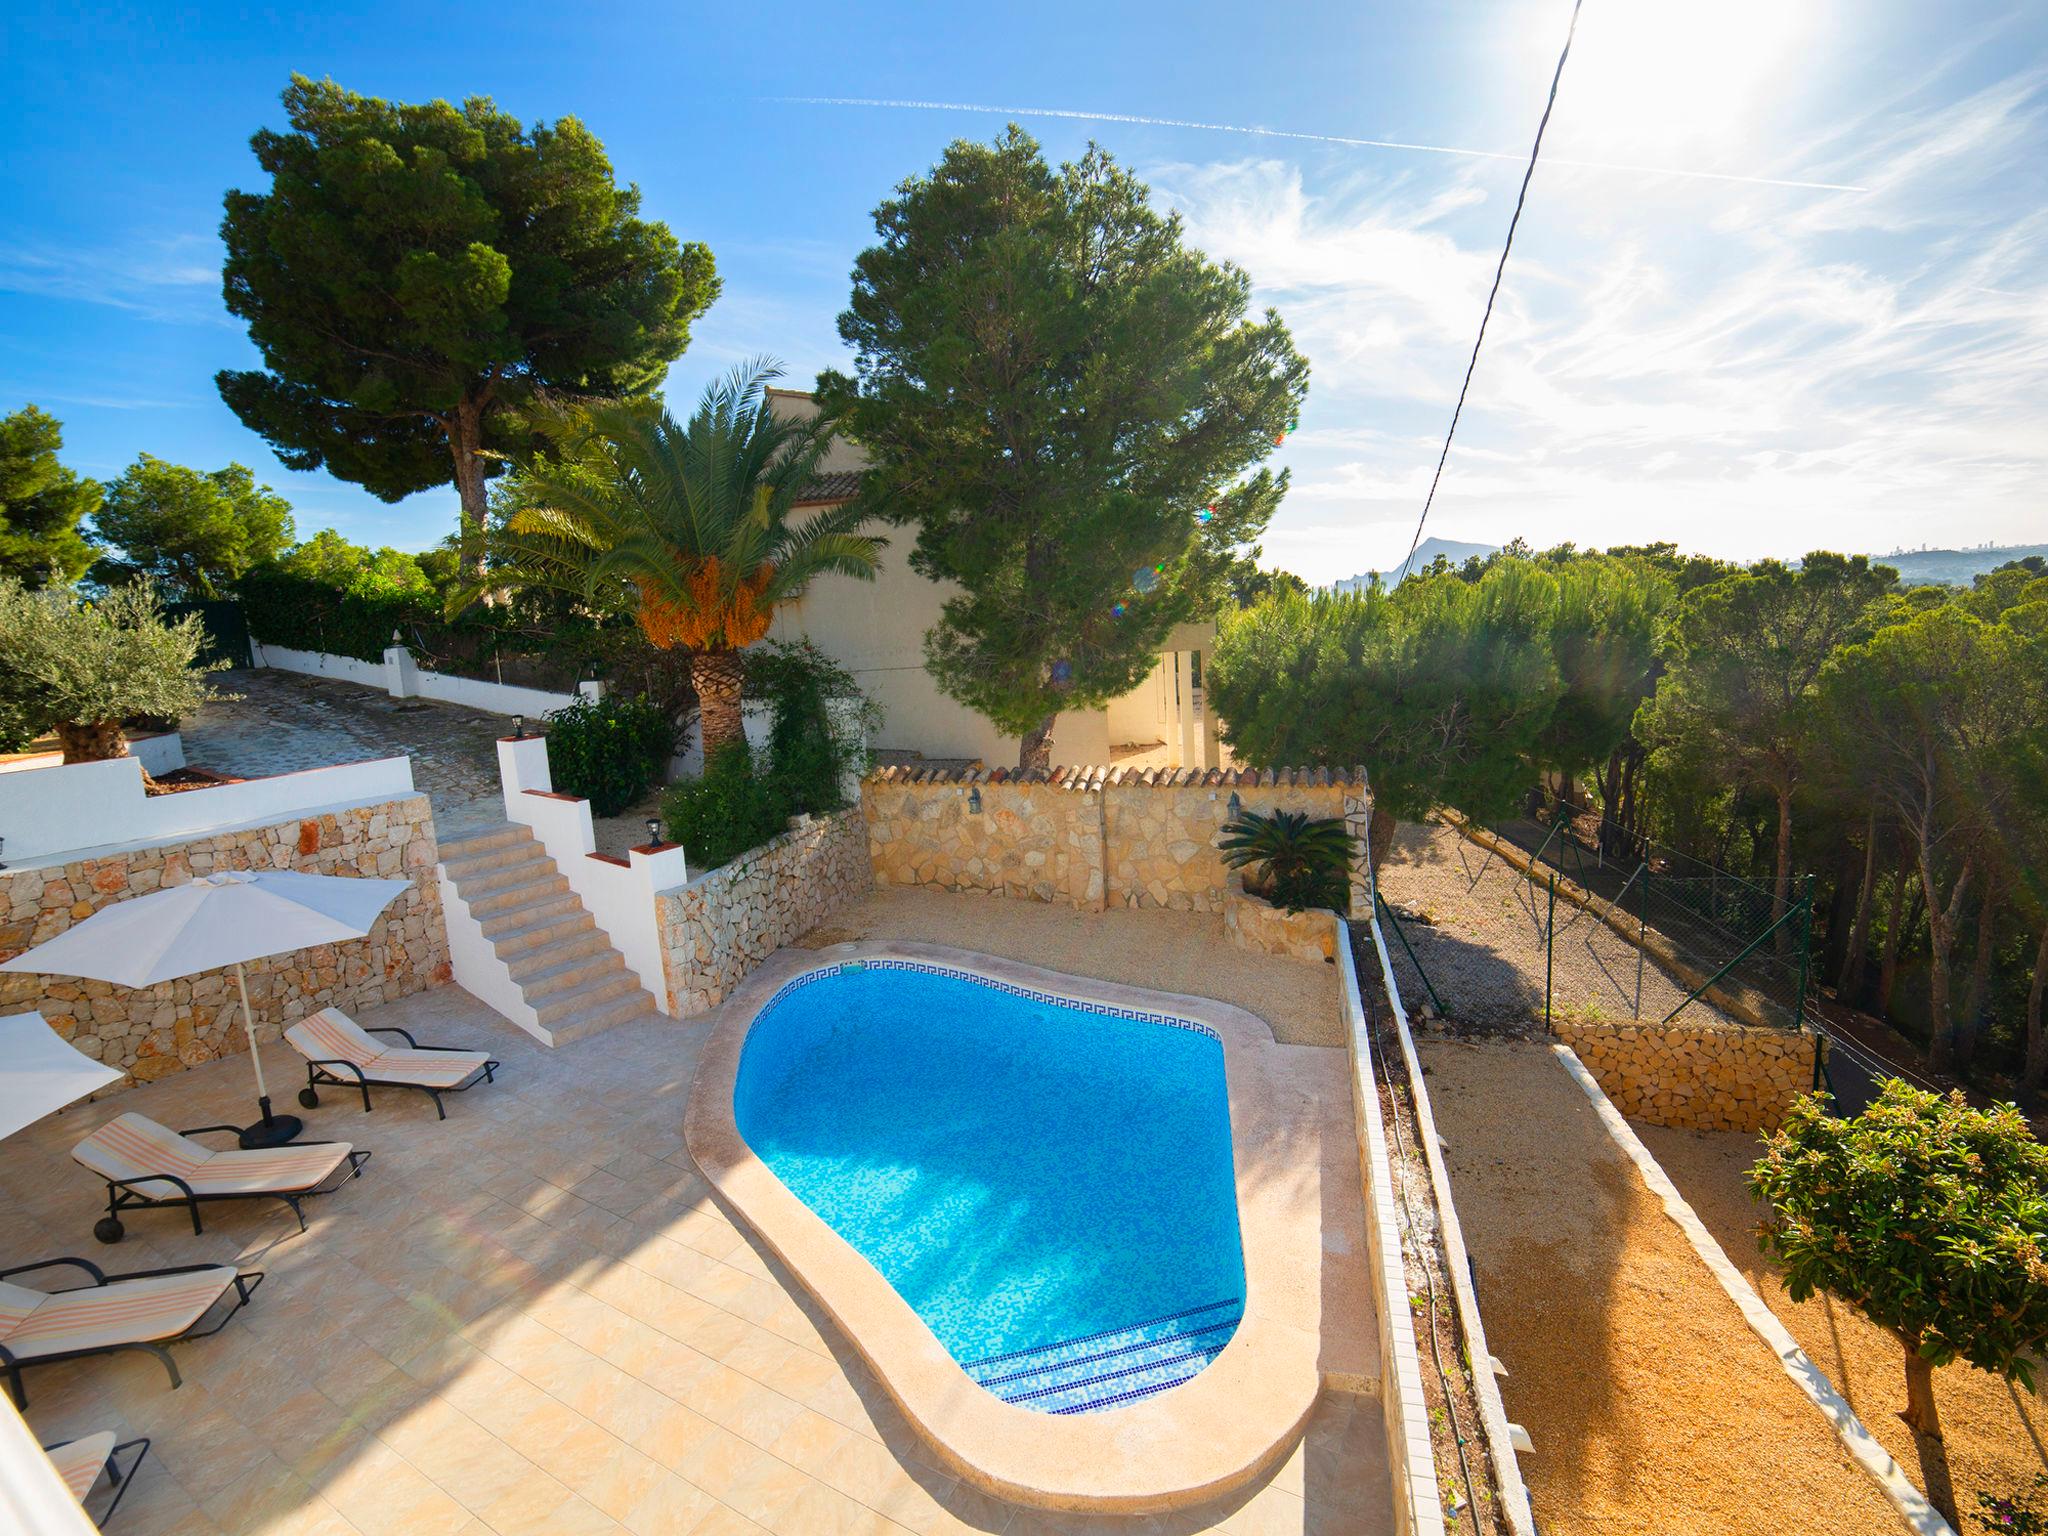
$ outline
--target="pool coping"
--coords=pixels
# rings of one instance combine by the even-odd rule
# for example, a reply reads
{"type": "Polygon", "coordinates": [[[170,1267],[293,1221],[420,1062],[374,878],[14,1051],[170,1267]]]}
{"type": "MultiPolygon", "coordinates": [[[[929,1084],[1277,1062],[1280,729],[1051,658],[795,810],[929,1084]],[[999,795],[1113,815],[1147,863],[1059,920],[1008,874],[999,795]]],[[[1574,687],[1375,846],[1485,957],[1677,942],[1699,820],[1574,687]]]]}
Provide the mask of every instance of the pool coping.
{"type": "Polygon", "coordinates": [[[1262,1019],[1226,1003],[1076,976],[969,951],[898,941],[869,941],[806,951],[781,950],[745,980],[723,1007],[703,1048],[685,1117],[685,1143],[706,1179],[826,1311],[914,1427],[958,1476],[996,1497],[1041,1508],[1139,1514],[1176,1509],[1227,1493],[1257,1478],[1292,1448],[1321,1392],[1319,1286],[1322,1223],[1300,1218],[1284,1158],[1299,1110],[1288,1103],[1266,1053],[1284,1051],[1262,1019]],[[1223,1045],[1240,1234],[1246,1279],[1243,1319],[1221,1354],[1190,1381],[1137,1402],[1088,1414],[1057,1417],[1005,1403],[974,1383],[883,1276],[780,1181],[747,1145],[734,1120],[733,1092],[744,1042],[756,1016],[790,980],[853,960],[909,960],[1090,1005],[1169,1015],[1212,1032],[1223,1045]]]}

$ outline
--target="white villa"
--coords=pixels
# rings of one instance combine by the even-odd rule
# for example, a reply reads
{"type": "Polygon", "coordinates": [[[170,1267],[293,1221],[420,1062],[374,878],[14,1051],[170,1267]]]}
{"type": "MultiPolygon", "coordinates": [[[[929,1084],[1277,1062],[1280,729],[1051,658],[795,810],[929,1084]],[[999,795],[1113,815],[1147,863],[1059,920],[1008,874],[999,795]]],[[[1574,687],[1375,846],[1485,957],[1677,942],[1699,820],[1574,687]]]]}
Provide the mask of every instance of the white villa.
{"type": "MultiPolygon", "coordinates": [[[[946,588],[913,572],[907,563],[908,535],[894,535],[876,581],[820,580],[804,598],[780,609],[769,634],[780,641],[807,638],[849,670],[884,713],[884,722],[872,746],[883,752],[917,753],[932,759],[981,759],[993,767],[1015,764],[1018,744],[979,714],[940,693],[923,664],[923,636],[939,619],[946,588]]],[[[1211,714],[1203,707],[1203,657],[1214,643],[1214,623],[1179,625],[1151,673],[1138,688],[1101,709],[1063,713],[1056,723],[1052,750],[1055,763],[1214,768],[1227,764],[1211,714]]],[[[809,505],[826,506],[852,498],[866,458],[858,447],[841,439],[833,444],[809,505]]],[[[815,414],[815,399],[807,392],[770,389],[771,407],[780,415],[815,414]]]]}

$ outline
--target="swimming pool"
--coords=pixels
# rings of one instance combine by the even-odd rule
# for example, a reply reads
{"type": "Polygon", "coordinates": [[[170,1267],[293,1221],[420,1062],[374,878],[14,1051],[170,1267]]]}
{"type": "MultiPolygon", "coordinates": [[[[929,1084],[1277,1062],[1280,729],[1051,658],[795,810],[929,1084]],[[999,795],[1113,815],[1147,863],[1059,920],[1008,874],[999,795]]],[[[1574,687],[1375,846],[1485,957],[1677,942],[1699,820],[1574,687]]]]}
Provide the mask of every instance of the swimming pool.
{"type": "Polygon", "coordinates": [[[756,1014],[739,1059],[731,1103],[739,1135],[784,1185],[877,1269],[971,1378],[1003,1401],[1048,1414],[1078,1414],[1136,1401],[1189,1381],[1226,1347],[1243,1317],[1245,1286],[1223,1044],[1204,1024],[1170,1015],[1068,998],[918,961],[878,959],[819,969],[790,981],[756,1014]]]}

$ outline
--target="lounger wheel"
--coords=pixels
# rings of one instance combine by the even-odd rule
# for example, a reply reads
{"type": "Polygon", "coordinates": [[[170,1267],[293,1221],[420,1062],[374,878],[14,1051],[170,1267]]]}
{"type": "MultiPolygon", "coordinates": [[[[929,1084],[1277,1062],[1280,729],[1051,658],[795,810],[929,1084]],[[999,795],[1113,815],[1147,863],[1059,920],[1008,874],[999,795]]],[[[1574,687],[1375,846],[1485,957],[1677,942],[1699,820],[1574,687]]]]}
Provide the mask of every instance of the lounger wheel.
{"type": "Polygon", "coordinates": [[[123,1223],[113,1216],[105,1216],[96,1221],[93,1231],[95,1238],[103,1244],[115,1244],[122,1240],[125,1230],[123,1223]]]}
{"type": "Polygon", "coordinates": [[[310,1109],[318,1107],[319,1101],[317,1093],[311,1086],[300,1089],[297,1096],[300,1104],[304,1107],[310,1109]]]}

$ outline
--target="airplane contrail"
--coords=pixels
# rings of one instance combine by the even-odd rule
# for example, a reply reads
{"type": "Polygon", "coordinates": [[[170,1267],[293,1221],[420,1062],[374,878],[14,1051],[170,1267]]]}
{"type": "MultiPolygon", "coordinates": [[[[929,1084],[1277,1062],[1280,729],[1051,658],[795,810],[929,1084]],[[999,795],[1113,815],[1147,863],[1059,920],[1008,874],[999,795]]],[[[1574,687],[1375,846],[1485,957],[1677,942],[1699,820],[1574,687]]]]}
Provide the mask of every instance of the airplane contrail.
{"type": "MultiPolygon", "coordinates": [[[[1320,143],[1344,147],[1384,149],[1524,163],[1527,151],[1507,152],[1120,113],[1047,108],[1021,108],[939,101],[815,96],[778,96],[764,99],[781,104],[986,113],[1015,118],[1044,118],[1187,129],[1320,143]]],[[[1805,190],[1862,193],[1866,187],[1815,181],[1783,179],[1678,168],[1546,156],[1546,163],[1598,170],[1634,172],[1731,183],[1805,190]]]]}

